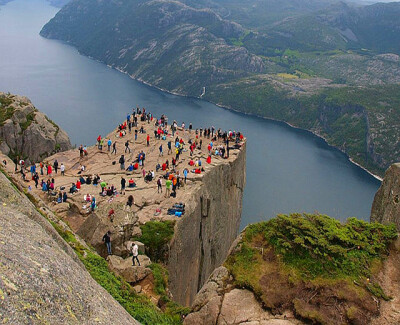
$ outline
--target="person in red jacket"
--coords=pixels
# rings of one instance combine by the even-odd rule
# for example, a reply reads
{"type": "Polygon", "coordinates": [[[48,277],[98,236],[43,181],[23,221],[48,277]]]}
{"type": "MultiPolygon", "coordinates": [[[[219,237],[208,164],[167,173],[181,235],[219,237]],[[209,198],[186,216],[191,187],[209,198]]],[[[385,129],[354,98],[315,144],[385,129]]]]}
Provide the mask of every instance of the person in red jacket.
{"type": "Polygon", "coordinates": [[[150,137],[151,136],[147,135],[147,146],[149,146],[150,137]]]}
{"type": "Polygon", "coordinates": [[[81,187],[81,182],[78,180],[76,183],[76,188],[79,190],[81,187]]]}
{"type": "Polygon", "coordinates": [[[206,161],[209,165],[211,162],[211,157],[210,154],[206,160],[206,161]]]}
{"type": "Polygon", "coordinates": [[[51,176],[52,174],[52,166],[48,164],[47,167],[47,175],[51,176]]]}

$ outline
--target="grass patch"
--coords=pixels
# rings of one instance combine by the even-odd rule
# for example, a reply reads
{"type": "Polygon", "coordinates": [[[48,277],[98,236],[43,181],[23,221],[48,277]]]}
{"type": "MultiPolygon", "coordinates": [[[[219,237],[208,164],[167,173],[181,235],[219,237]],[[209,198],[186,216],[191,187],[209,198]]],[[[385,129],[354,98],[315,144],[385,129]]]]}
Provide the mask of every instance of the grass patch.
{"type": "Polygon", "coordinates": [[[380,313],[372,296],[386,300],[390,300],[378,283],[370,282],[370,278],[379,271],[383,260],[389,252],[389,245],[398,237],[395,225],[386,226],[378,223],[371,223],[351,218],[344,224],[328,216],[305,214],[292,214],[290,215],[280,215],[268,221],[248,226],[243,234],[243,238],[234,251],[226,260],[225,265],[233,276],[235,286],[251,290],[262,301],[263,305],[274,313],[280,313],[289,309],[299,316],[312,322],[332,323],[359,318],[364,324],[380,313]],[[346,310],[340,307],[343,304],[347,306],[346,310]],[[335,319],[328,319],[333,314],[335,319]]]}
{"type": "Polygon", "coordinates": [[[22,132],[26,130],[32,123],[34,120],[35,116],[35,112],[33,112],[29,113],[26,117],[26,121],[22,123],[20,123],[21,130],[22,132]]]}
{"type": "Polygon", "coordinates": [[[299,76],[294,74],[284,73],[278,73],[277,76],[281,78],[289,80],[294,79],[299,79],[299,76]]]}
{"type": "Polygon", "coordinates": [[[74,250],[90,274],[102,287],[108,291],[111,296],[123,306],[130,315],[143,324],[181,324],[181,314],[179,314],[177,309],[169,314],[161,312],[147,297],[136,293],[129,283],[109,270],[107,263],[104,259],[79,243],[72,232],[62,229],[59,225],[52,223],[54,227],[60,235],[74,250]]]}
{"type": "Polygon", "coordinates": [[[167,288],[168,282],[168,270],[162,265],[158,263],[152,263],[149,267],[152,271],[154,279],[155,293],[161,296],[160,300],[161,300],[163,307],[164,313],[172,318],[177,322],[181,320],[184,315],[186,316],[191,310],[190,308],[181,306],[170,299],[167,288]]]}
{"type": "MultiPolygon", "coordinates": [[[[83,245],[79,242],[71,231],[63,229],[60,225],[48,219],[46,215],[38,208],[38,202],[32,194],[24,192],[28,199],[35,205],[38,212],[51,223],[54,228],[63,239],[66,242],[71,246],[88,271],[95,281],[99,283],[114,299],[119,302],[131,316],[141,323],[151,325],[155,324],[166,325],[182,324],[182,316],[189,313],[190,309],[182,306],[170,300],[167,294],[168,272],[162,265],[156,264],[150,265],[155,279],[156,294],[160,294],[164,302],[164,312],[155,306],[146,296],[137,294],[129,283],[109,270],[107,262],[100,256],[96,254],[93,250],[83,245]]],[[[6,172],[0,166],[0,171],[8,178],[15,189],[20,192],[6,172]]]]}
{"type": "Polygon", "coordinates": [[[167,257],[168,250],[167,249],[167,245],[172,238],[174,234],[174,229],[175,221],[151,221],[141,226],[142,236],[135,239],[140,241],[145,244],[146,248],[146,254],[150,257],[152,261],[165,261],[167,257]]]}
{"type": "Polygon", "coordinates": [[[352,217],[344,225],[335,219],[323,215],[294,214],[290,215],[281,215],[262,224],[249,226],[244,238],[250,242],[256,234],[261,233],[266,241],[274,248],[276,253],[282,256],[283,262],[288,266],[298,271],[302,277],[311,279],[319,276],[332,277],[347,277],[358,278],[362,276],[370,276],[370,266],[375,259],[379,259],[387,253],[389,244],[397,237],[397,231],[394,225],[387,226],[377,223],[369,223],[352,217]]]}
{"type": "Polygon", "coordinates": [[[5,94],[4,95],[0,95],[0,126],[4,125],[4,122],[12,117],[13,114],[15,109],[14,108],[10,106],[13,102],[12,97],[5,94]]]}

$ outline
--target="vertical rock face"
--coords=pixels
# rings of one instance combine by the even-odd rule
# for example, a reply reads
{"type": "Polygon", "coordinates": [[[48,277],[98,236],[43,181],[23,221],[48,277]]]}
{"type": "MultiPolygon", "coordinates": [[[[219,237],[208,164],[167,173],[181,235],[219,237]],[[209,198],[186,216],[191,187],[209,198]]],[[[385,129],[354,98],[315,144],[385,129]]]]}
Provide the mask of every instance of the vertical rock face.
{"type": "Polygon", "coordinates": [[[19,155],[32,161],[36,162],[58,151],[64,151],[72,148],[68,135],[45,115],[37,110],[28,98],[4,93],[0,93],[0,150],[7,155],[14,156],[19,155]]]}
{"type": "Polygon", "coordinates": [[[70,247],[62,239],[49,223],[34,207],[28,199],[16,191],[2,173],[0,173],[0,204],[1,208],[0,231],[0,319],[8,324],[138,324],[89,274],[70,247]]]}
{"type": "Polygon", "coordinates": [[[214,269],[222,264],[226,257],[232,243],[235,239],[239,230],[242,208],[242,199],[246,176],[246,151],[244,147],[243,150],[237,151],[237,158],[230,162],[216,166],[204,176],[199,190],[194,192],[192,199],[187,206],[187,211],[184,218],[179,221],[176,226],[174,238],[171,243],[168,265],[170,276],[170,289],[175,300],[184,305],[190,305],[195,296],[214,269]]]}
{"type": "Polygon", "coordinates": [[[371,221],[379,222],[385,224],[391,223],[395,223],[400,232],[400,163],[393,164],[386,172],[384,179],[381,186],[377,192],[374,199],[371,212],[371,221]]]}

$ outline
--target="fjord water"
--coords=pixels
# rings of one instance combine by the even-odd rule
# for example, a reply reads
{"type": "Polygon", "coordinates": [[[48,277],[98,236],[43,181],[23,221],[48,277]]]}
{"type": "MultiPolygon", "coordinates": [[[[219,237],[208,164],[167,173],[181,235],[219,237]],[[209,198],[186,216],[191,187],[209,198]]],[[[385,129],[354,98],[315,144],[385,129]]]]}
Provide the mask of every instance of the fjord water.
{"type": "Polygon", "coordinates": [[[223,109],[204,101],[167,94],[133,80],[127,76],[104,65],[81,55],[72,47],[57,41],[44,39],[38,35],[42,26],[55,15],[58,9],[50,6],[45,0],[15,0],[0,8],[0,91],[28,96],[36,106],[67,131],[73,144],[93,144],[99,134],[106,135],[137,105],[145,107],[157,116],[166,113],[172,119],[199,127],[211,126],[242,131],[248,139],[247,154],[247,184],[245,192],[241,227],[274,216],[279,213],[304,212],[319,212],[344,220],[351,216],[368,220],[373,197],[380,184],[378,180],[350,162],[345,155],[330,147],[321,139],[307,132],[291,128],[281,123],[248,116],[223,109]]]}

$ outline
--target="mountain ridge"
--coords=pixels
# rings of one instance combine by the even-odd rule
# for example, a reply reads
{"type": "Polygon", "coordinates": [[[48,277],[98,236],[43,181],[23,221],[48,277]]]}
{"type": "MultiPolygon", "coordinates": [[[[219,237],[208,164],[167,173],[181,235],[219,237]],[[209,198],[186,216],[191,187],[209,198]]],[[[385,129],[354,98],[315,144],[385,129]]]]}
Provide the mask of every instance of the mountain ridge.
{"type": "MultiPolygon", "coordinates": [[[[132,77],[163,90],[180,95],[200,97],[223,106],[266,117],[285,121],[295,126],[311,130],[326,138],[328,142],[345,152],[358,163],[379,174],[399,157],[400,148],[394,139],[399,135],[396,129],[399,122],[396,116],[397,86],[400,82],[400,62],[398,54],[377,53],[372,50],[359,49],[347,49],[349,43],[342,34],[358,39],[359,35],[349,28],[340,32],[338,27],[329,27],[325,21],[336,21],[325,16],[319,23],[317,17],[306,15],[285,21],[286,26],[276,25],[272,32],[247,28],[220,16],[210,8],[205,9],[203,4],[208,2],[198,2],[196,8],[188,6],[191,1],[125,1],[102,3],[92,0],[77,0],[64,7],[41,31],[42,36],[64,40],[77,47],[80,52],[128,74],[132,77]],[[338,115],[329,114],[330,123],[321,123],[318,118],[318,112],[331,105],[363,106],[364,116],[338,115]],[[240,107],[231,101],[231,93],[226,89],[233,89],[234,94],[252,93],[240,107]],[[357,87],[372,100],[368,102],[358,95],[357,87]],[[254,82],[259,85],[257,94],[247,86],[254,82]],[[315,34],[302,32],[315,23],[315,34]],[[388,98],[382,101],[372,98],[372,94],[388,98]],[[396,150],[388,150],[385,144],[388,140],[396,150]],[[339,121],[348,120],[342,127],[339,121]],[[298,29],[298,23],[305,24],[298,29]],[[351,97],[355,90],[357,96],[351,97]],[[385,124],[380,123],[383,117],[385,124]]],[[[362,10],[342,3],[336,6],[338,12],[345,11],[362,10]]],[[[381,8],[386,5],[380,4],[367,9],[381,8]]],[[[400,4],[394,4],[394,8],[400,8],[400,4]]],[[[334,17],[340,14],[333,12],[334,17]]]]}

